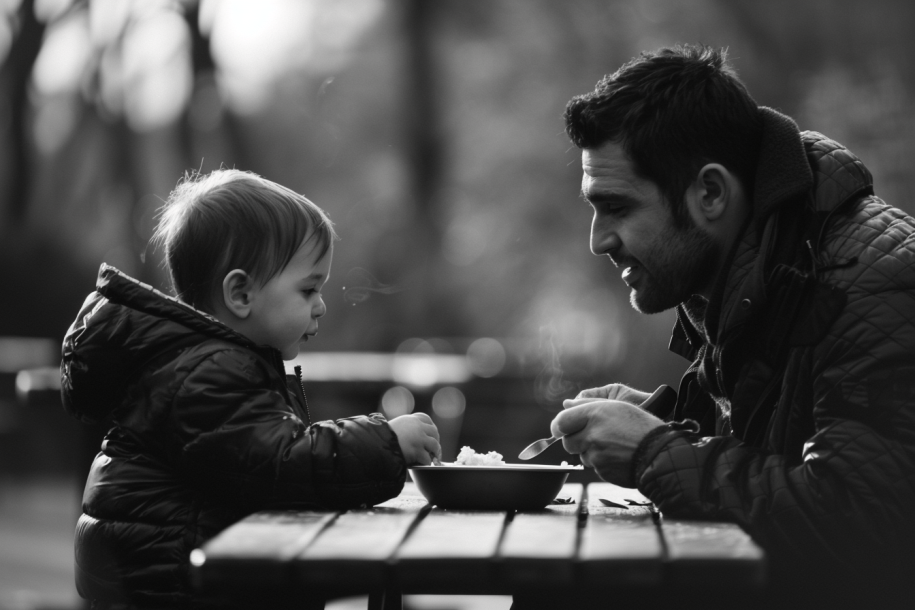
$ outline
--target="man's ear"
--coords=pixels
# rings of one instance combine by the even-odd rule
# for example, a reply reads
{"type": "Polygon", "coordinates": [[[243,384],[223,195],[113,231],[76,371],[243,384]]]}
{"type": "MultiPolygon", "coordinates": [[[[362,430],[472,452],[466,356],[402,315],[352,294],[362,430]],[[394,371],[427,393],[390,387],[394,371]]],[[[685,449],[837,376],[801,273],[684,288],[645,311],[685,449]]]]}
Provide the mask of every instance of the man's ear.
{"type": "Polygon", "coordinates": [[[240,269],[234,269],[227,274],[224,279],[222,285],[223,300],[226,307],[230,312],[240,319],[246,319],[249,315],[251,311],[252,293],[254,286],[250,276],[244,271],[240,269]]]}
{"type": "Polygon", "coordinates": [[[709,163],[702,167],[697,174],[695,181],[688,188],[687,199],[693,215],[700,222],[713,222],[720,219],[728,210],[733,198],[739,194],[740,185],[737,179],[727,168],[717,163],[709,163]]]}

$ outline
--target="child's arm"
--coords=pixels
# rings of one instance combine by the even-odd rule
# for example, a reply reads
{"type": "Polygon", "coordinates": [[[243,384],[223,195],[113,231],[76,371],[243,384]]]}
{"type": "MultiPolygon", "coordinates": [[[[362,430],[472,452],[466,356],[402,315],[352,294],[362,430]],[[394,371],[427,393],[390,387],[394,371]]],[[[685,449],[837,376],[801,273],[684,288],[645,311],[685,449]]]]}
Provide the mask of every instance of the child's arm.
{"type": "Polygon", "coordinates": [[[295,416],[276,380],[276,373],[255,355],[243,350],[224,349],[209,355],[190,370],[177,390],[170,415],[172,426],[171,458],[202,490],[254,508],[282,502],[314,502],[325,505],[347,507],[378,503],[398,495],[407,476],[405,458],[397,435],[380,414],[319,422],[309,427],[295,416]]]}

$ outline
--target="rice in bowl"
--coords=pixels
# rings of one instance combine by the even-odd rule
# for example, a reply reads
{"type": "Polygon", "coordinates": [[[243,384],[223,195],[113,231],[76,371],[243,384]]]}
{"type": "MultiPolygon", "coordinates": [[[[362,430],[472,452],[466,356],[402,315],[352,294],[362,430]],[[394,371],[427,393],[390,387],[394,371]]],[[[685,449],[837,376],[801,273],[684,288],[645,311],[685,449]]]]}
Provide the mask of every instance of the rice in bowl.
{"type": "Polygon", "coordinates": [[[492,451],[485,454],[478,453],[468,446],[463,446],[456,459],[455,464],[462,465],[484,465],[488,466],[501,465],[505,465],[502,454],[492,451]]]}

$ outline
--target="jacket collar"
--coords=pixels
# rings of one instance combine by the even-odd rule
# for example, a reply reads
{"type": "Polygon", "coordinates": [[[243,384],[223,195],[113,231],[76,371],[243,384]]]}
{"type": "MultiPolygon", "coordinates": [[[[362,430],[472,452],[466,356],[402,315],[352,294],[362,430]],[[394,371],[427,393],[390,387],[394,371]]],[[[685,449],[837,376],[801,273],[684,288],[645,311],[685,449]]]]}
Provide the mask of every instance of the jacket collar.
{"type": "Polygon", "coordinates": [[[814,177],[808,161],[801,134],[795,122],[789,117],[767,107],[759,107],[763,128],[753,196],[753,219],[757,221],[770,217],[771,213],[789,201],[809,192],[814,185],[814,177]]]}

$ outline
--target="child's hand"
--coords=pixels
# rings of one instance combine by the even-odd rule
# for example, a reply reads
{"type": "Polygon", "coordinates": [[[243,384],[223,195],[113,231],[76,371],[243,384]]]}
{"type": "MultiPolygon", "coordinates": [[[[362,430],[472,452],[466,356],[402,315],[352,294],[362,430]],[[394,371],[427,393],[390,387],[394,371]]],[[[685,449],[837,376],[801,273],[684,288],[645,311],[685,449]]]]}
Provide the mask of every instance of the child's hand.
{"type": "Polygon", "coordinates": [[[395,433],[408,466],[415,465],[429,465],[434,458],[441,459],[441,449],[439,433],[430,416],[424,413],[416,413],[396,417],[388,422],[395,433]]]}

